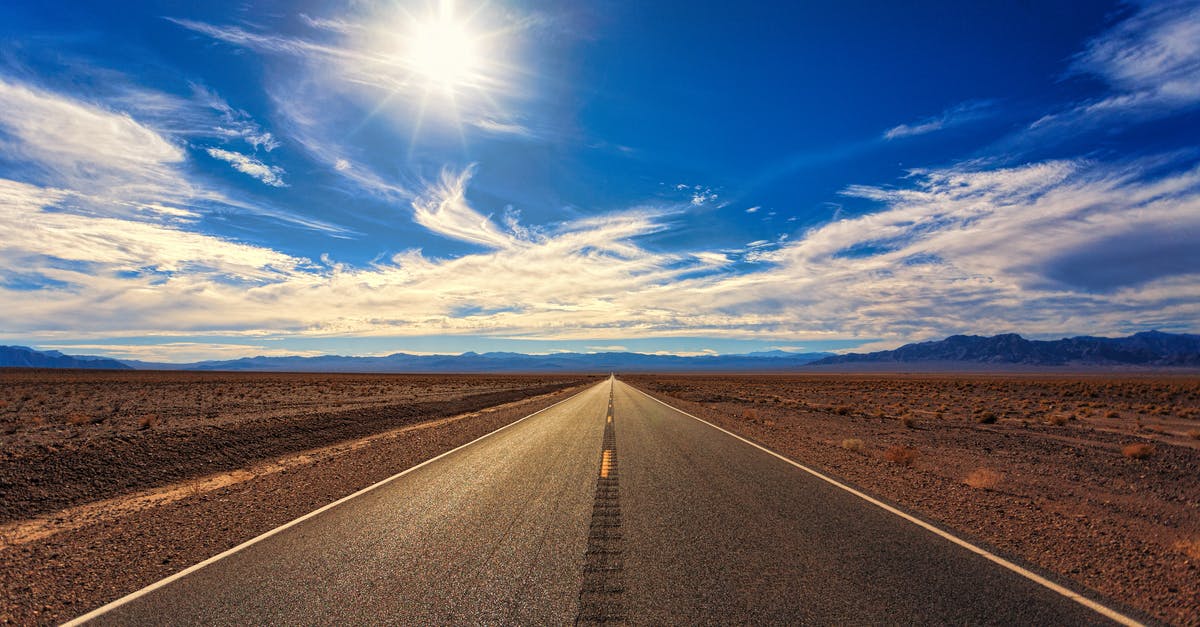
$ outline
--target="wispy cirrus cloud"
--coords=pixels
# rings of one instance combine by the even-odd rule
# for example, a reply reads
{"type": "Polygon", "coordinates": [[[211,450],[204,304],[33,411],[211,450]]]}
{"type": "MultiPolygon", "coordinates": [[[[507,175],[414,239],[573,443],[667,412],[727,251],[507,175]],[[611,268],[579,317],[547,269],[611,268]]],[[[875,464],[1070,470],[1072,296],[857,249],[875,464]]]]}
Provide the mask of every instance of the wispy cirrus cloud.
{"type": "Polygon", "coordinates": [[[524,125],[510,121],[505,121],[492,118],[484,118],[472,122],[472,125],[484,131],[494,134],[525,138],[535,138],[536,134],[532,129],[524,125]]]}
{"type": "Polygon", "coordinates": [[[223,149],[210,147],[205,150],[211,157],[228,163],[236,170],[257,179],[267,185],[274,187],[287,187],[282,177],[285,172],[281,167],[268,165],[248,155],[223,149]]]}
{"type": "MultiPolygon", "coordinates": [[[[212,128],[214,133],[225,138],[238,138],[243,140],[255,150],[273,151],[281,145],[277,138],[269,131],[262,129],[248,113],[233,107],[214,91],[199,84],[193,83],[192,88],[196,100],[220,115],[220,122],[212,128]]],[[[177,112],[173,115],[178,116],[177,112]]]]}
{"type": "Polygon", "coordinates": [[[502,232],[488,216],[483,216],[472,208],[465,199],[466,185],[473,172],[469,169],[457,175],[444,171],[441,179],[427,190],[425,194],[413,201],[414,221],[432,231],[448,237],[493,248],[510,248],[519,242],[513,234],[502,232]]]}
{"type": "Polygon", "coordinates": [[[1109,94],[1042,117],[1032,124],[1033,129],[1080,125],[1091,125],[1114,121],[1125,123],[1163,116],[1200,106],[1200,3],[1193,0],[1170,0],[1158,2],[1132,2],[1133,14],[1091,41],[1085,49],[1075,56],[1071,68],[1072,74],[1093,76],[1105,82],[1111,90],[1109,94]]]}
{"type": "Polygon", "coordinates": [[[58,350],[72,354],[87,353],[99,353],[119,359],[128,359],[155,362],[177,363],[207,360],[236,359],[252,354],[258,356],[319,356],[321,351],[288,349],[262,344],[244,343],[196,342],[181,342],[169,341],[150,345],[132,344],[99,344],[93,343],[47,344],[39,346],[39,350],[58,350]]]}
{"type": "Polygon", "coordinates": [[[186,159],[183,149],[124,113],[67,98],[27,85],[8,81],[0,77],[0,144],[3,148],[0,158],[19,170],[24,166],[28,175],[40,181],[105,188],[112,192],[156,185],[175,178],[175,166],[186,159]]]}
{"type": "MultiPolygon", "coordinates": [[[[240,197],[192,174],[184,143],[189,136],[210,135],[201,129],[206,118],[198,115],[198,103],[153,91],[124,89],[114,102],[117,106],[137,101],[139,114],[157,121],[175,120],[170,131],[163,131],[136,118],[127,111],[0,77],[0,161],[9,177],[72,193],[70,209],[104,216],[171,219],[194,218],[214,208],[227,212],[253,214],[344,237],[347,230],[327,222],[240,197]]],[[[269,184],[281,183],[281,172],[252,158],[221,149],[211,156],[230,161],[269,184]]]]}
{"type": "Polygon", "coordinates": [[[1116,334],[1149,325],[1167,327],[1200,315],[1200,260],[1187,247],[1200,231],[1200,169],[1183,167],[1177,158],[1169,174],[1160,174],[1163,163],[1101,164],[1076,160],[1050,161],[1003,169],[953,168],[918,172],[904,188],[850,187],[845,194],[881,203],[882,209],[855,218],[836,220],[789,240],[756,242],[758,263],[750,272],[726,273],[726,255],[710,251],[660,252],[637,242],[669,227],[670,210],[636,209],[573,221],[542,231],[520,232],[499,225],[465,199],[470,173],[450,174],[419,193],[426,213],[418,222],[433,232],[483,245],[484,252],[434,260],[413,249],[367,267],[297,259],[274,251],[160,228],[126,232],[125,225],[50,212],[64,197],[28,185],[4,193],[23,202],[24,229],[40,231],[40,236],[9,239],[4,266],[38,269],[72,289],[0,292],[11,306],[3,331],[45,335],[58,328],[47,321],[114,334],[155,332],[244,334],[355,335],[476,334],[549,339],[690,336],[819,339],[854,337],[915,339],[962,331],[995,332],[1017,328],[1029,334],[1069,333],[1082,328],[1116,334]],[[1138,234],[1176,232],[1178,261],[1162,261],[1163,241],[1138,234]],[[87,273],[45,261],[54,257],[89,265],[87,273]],[[84,246],[78,238],[113,239],[111,247],[84,246]]]}
{"type": "Polygon", "coordinates": [[[923,135],[954,127],[984,118],[993,112],[994,102],[987,100],[983,101],[971,101],[962,103],[944,111],[938,115],[915,122],[897,125],[882,133],[885,140],[890,140],[923,135]]]}

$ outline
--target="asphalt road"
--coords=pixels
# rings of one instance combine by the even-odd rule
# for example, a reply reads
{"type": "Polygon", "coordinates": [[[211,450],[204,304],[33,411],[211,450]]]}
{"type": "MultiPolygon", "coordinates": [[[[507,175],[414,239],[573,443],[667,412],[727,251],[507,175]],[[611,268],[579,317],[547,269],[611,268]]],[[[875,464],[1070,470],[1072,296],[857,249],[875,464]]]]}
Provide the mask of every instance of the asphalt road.
{"type": "Polygon", "coordinates": [[[661,404],[621,382],[603,382],[566,401],[95,617],[95,624],[559,624],[623,621],[632,624],[1105,624],[1111,622],[1094,611],[724,433],[661,404]]]}

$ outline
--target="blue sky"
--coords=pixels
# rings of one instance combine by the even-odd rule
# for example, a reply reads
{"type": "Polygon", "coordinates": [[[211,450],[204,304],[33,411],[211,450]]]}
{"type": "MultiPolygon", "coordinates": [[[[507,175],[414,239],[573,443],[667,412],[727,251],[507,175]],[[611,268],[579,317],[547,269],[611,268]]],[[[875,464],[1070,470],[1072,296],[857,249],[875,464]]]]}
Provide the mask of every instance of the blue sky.
{"type": "Polygon", "coordinates": [[[6,3],[0,16],[0,341],[75,352],[172,361],[265,354],[602,350],[679,353],[871,349],[959,333],[1019,332],[1032,338],[1200,328],[1200,2],[917,3],[460,2],[6,3]]]}

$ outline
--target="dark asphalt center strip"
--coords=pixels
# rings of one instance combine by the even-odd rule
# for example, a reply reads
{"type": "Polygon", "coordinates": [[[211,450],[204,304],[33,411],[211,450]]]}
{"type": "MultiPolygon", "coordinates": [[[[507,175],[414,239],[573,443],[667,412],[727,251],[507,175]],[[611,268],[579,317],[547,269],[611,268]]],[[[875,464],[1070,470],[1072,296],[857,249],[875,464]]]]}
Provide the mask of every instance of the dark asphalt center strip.
{"type": "Polygon", "coordinates": [[[624,623],[626,618],[621,596],[624,591],[622,541],[616,441],[613,413],[612,394],[611,388],[602,445],[601,466],[596,485],[592,515],[589,527],[587,548],[585,554],[579,610],[576,620],[577,625],[624,623]]]}

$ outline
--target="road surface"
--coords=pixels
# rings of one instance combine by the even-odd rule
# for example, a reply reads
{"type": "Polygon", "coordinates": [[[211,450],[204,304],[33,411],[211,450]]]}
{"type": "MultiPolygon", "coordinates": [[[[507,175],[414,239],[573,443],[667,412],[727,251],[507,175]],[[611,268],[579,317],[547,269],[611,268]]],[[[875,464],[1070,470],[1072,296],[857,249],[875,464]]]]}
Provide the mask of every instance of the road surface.
{"type": "Polygon", "coordinates": [[[449,624],[557,624],[619,622],[634,624],[752,623],[775,624],[1112,624],[1100,613],[723,432],[656,401],[618,380],[607,380],[555,406],[453,452],[154,589],[111,605],[89,619],[93,624],[299,624],[330,623],[449,624]]]}

